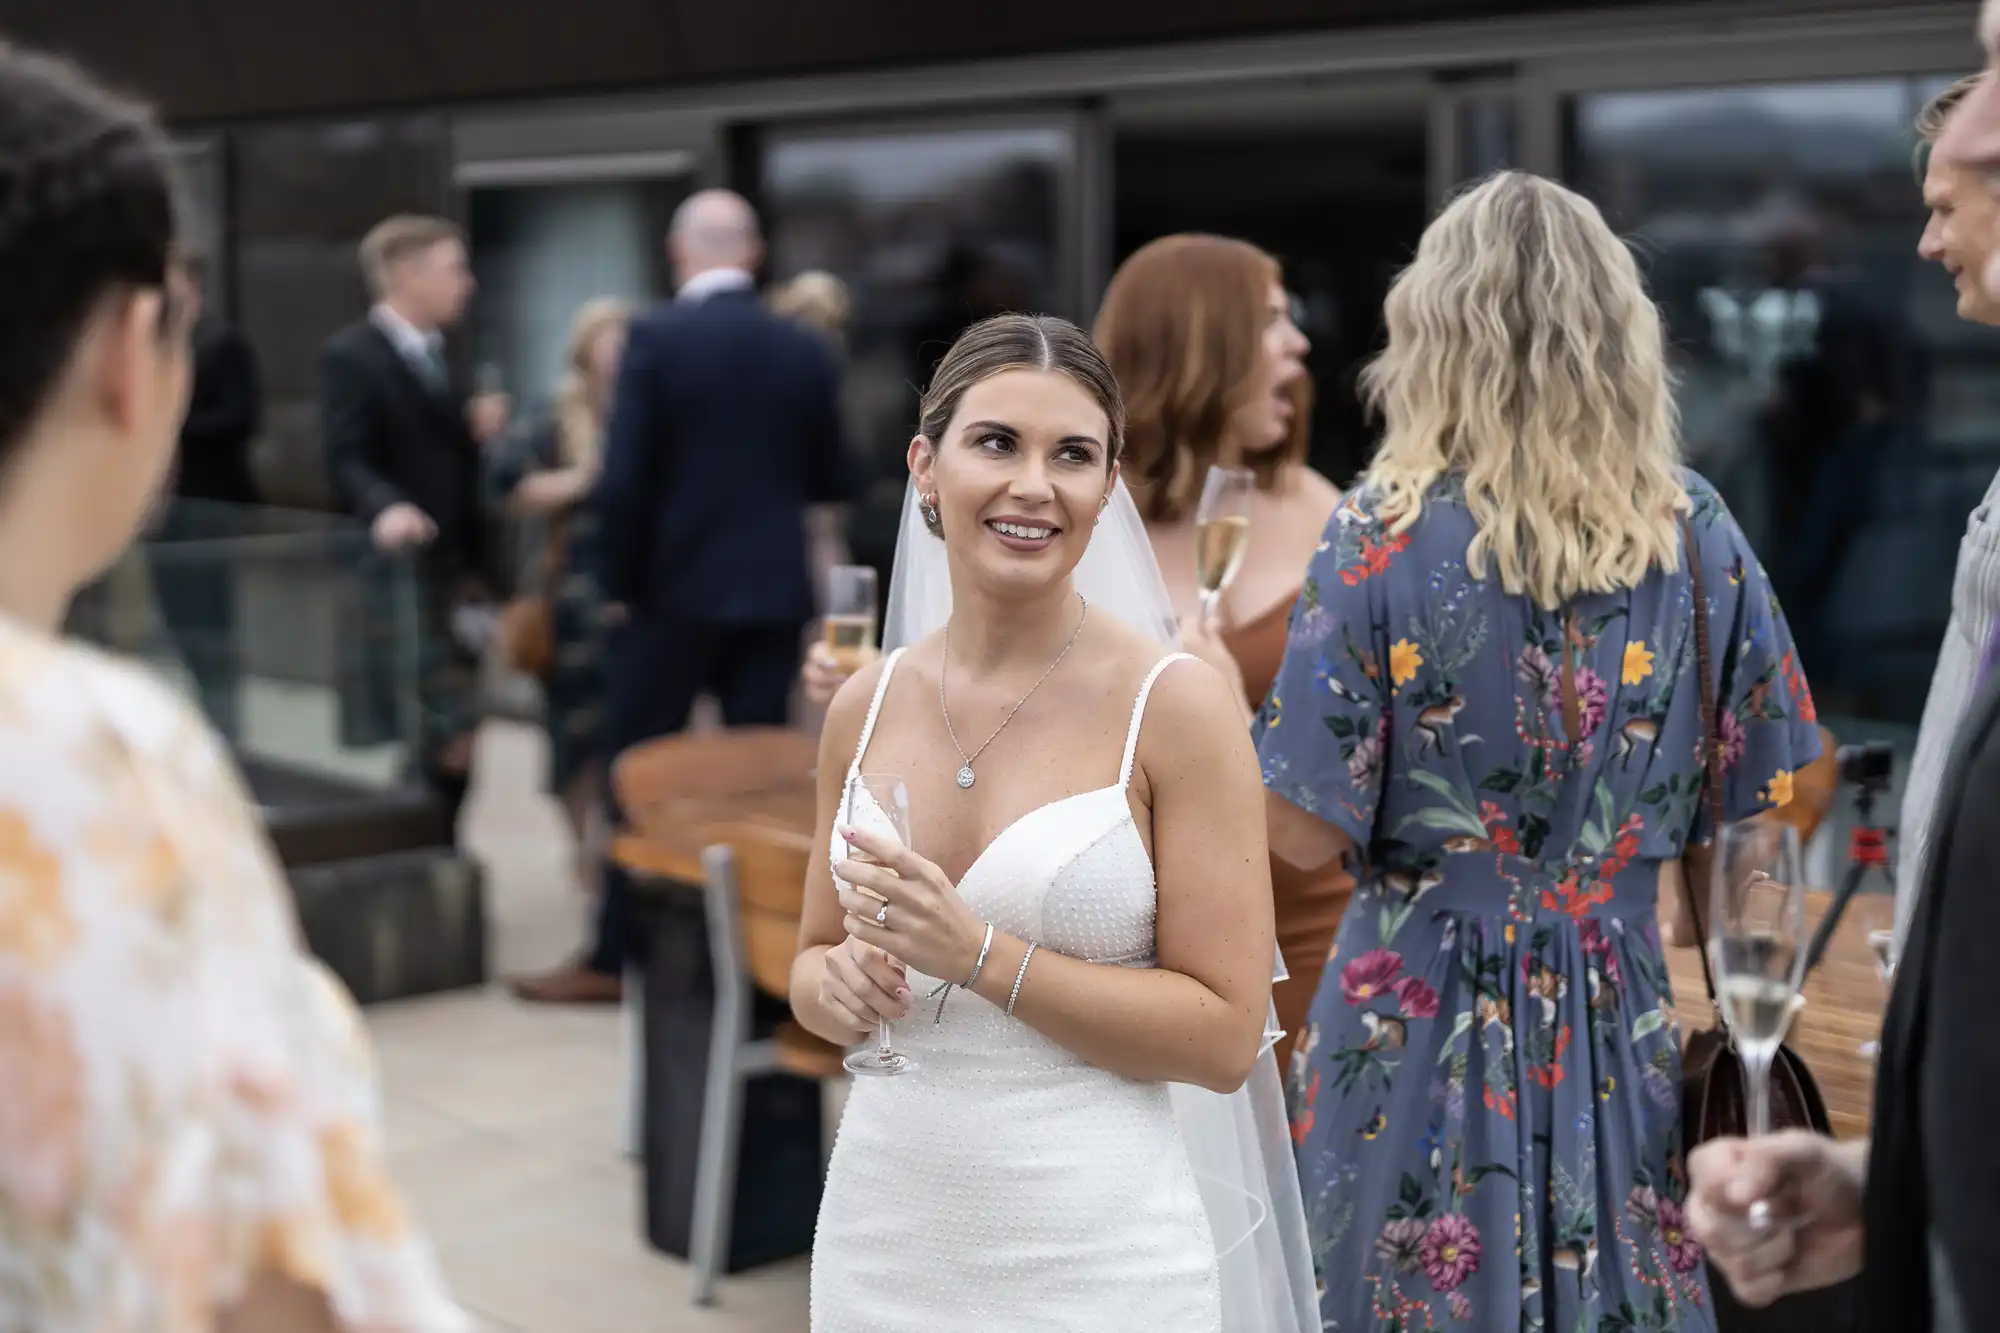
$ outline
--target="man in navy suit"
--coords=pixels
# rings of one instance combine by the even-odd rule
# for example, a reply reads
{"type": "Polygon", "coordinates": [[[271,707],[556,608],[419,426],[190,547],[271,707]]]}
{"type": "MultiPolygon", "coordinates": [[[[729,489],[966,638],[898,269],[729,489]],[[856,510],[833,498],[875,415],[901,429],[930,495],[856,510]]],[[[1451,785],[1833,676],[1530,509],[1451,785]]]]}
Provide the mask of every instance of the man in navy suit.
{"type": "MultiPolygon", "coordinates": [[[[621,619],[607,646],[607,728],[610,753],[683,729],[696,697],[712,693],[731,726],[784,724],[797,671],[803,630],[816,607],[809,553],[809,510],[846,502],[850,485],[839,417],[837,368],[821,338],[770,313],[757,296],[753,277],[764,251],[756,214],[744,198],[714,189],[690,196],[675,215],[668,242],[678,287],[676,299],[633,321],[609,418],[599,492],[601,588],[621,619]]],[[[614,1002],[635,947],[627,882],[615,868],[607,868],[592,955],[553,974],[515,983],[522,998],[554,1002],[614,1002]]]]}

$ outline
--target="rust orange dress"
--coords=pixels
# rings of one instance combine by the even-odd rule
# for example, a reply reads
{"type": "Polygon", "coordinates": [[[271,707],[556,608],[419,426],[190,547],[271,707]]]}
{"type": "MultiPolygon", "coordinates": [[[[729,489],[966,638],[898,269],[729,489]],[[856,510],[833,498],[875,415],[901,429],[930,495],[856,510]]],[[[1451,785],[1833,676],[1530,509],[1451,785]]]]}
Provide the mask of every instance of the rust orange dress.
{"type": "MultiPolygon", "coordinates": [[[[1274,985],[1273,998],[1279,1025],[1287,1033],[1275,1048],[1280,1071],[1288,1070],[1292,1046],[1302,1028],[1343,913],[1356,884],[1352,876],[1338,862],[1314,871],[1301,871],[1274,854],[1271,861],[1277,939],[1290,979],[1274,985]]],[[[1240,668],[1249,699],[1261,706],[1283,661],[1294,598],[1286,598],[1255,619],[1222,629],[1220,636],[1240,668]]]]}

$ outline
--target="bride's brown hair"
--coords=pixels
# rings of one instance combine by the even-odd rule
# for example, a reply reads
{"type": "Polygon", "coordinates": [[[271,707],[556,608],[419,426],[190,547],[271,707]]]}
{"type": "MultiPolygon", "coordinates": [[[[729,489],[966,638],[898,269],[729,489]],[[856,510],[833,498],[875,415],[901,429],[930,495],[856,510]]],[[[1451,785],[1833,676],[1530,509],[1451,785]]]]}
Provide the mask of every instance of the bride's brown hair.
{"type": "MultiPolygon", "coordinates": [[[[920,403],[919,432],[934,448],[940,444],[967,391],[1004,370],[1030,369],[1067,375],[1089,393],[1107,417],[1106,469],[1118,463],[1125,444],[1125,409],[1115,377],[1091,338],[1078,326],[1055,316],[1008,314],[982,320],[963,331],[937,367],[920,403]]],[[[943,535],[928,511],[924,520],[934,535],[943,535]]]]}

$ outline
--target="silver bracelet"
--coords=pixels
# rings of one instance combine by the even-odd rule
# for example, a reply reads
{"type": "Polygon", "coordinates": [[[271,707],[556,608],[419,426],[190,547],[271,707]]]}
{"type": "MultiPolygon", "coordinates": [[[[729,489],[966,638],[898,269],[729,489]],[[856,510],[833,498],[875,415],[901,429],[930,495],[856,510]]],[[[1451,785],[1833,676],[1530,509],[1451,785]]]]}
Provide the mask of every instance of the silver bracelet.
{"type": "Polygon", "coordinates": [[[990,950],[995,934],[995,926],[989,922],[986,926],[983,940],[974,969],[966,980],[958,985],[964,989],[971,989],[979,979],[987,962],[990,950]]]}
{"type": "Polygon", "coordinates": [[[1014,1013],[1022,985],[1031,959],[1039,945],[1030,942],[1017,973],[1005,1012],[1010,1018],[1014,1013]]]}
{"type": "Polygon", "coordinates": [[[955,988],[970,989],[983,973],[995,934],[995,927],[990,922],[986,924],[983,940],[975,966],[968,978],[963,983],[942,982],[931,992],[929,998],[938,998],[939,1002],[934,1018],[934,1025],[941,1023],[943,1013],[951,991],[955,988]]]}

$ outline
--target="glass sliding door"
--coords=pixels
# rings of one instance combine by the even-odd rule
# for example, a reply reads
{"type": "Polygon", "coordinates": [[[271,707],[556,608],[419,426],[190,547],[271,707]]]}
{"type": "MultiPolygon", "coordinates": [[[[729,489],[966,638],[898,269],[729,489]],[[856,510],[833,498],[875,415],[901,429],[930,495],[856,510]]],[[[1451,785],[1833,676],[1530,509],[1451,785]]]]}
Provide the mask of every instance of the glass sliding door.
{"type": "Polygon", "coordinates": [[[1015,119],[770,131],[761,142],[758,184],[770,246],[769,277],[779,284],[807,271],[827,271],[846,284],[853,307],[843,341],[845,424],[867,487],[851,516],[850,537],[856,557],[888,574],[906,475],[904,454],[916,420],[916,391],[961,329],[978,318],[1004,311],[1043,311],[1087,322],[1097,294],[1083,291],[1083,192],[1078,185],[1079,120],[1054,113],[1015,119]]]}
{"type": "Polygon", "coordinates": [[[2000,339],[1956,318],[1952,279],[1914,253],[1927,216],[1913,168],[1912,117],[1948,79],[1942,74],[1579,94],[1569,102],[1570,177],[1635,244],[1668,321],[1688,458],[1721,489],[1777,585],[1825,720],[1843,740],[1894,739],[1906,764],[1948,618],[1959,543],[2000,530],[1974,512],[2000,464],[2000,339]]]}
{"type": "Polygon", "coordinates": [[[1434,212],[1464,185],[1509,168],[1532,169],[1525,125],[1527,97],[1518,80],[1510,75],[1464,78],[1442,75],[1435,82],[1430,103],[1430,184],[1434,212]]]}
{"type": "Polygon", "coordinates": [[[467,192],[467,213],[473,261],[481,292],[473,314],[472,345],[475,363],[496,368],[519,409],[531,415],[544,411],[566,367],[566,346],[572,319],[581,305],[598,296],[616,296],[639,306],[672,293],[666,255],[666,235],[673,211],[692,188],[691,174],[655,178],[478,187],[467,192]]]}
{"type": "MultiPolygon", "coordinates": [[[[473,184],[466,188],[466,212],[473,265],[480,286],[469,329],[472,361],[479,378],[495,375],[514,401],[518,430],[533,431],[547,420],[567,366],[569,333],[578,309],[596,297],[619,297],[637,309],[672,294],[665,239],[674,210],[693,188],[692,166],[685,170],[641,177],[473,184]]],[[[505,525],[505,575],[534,578],[545,535],[541,524],[507,521],[505,525]]]]}

